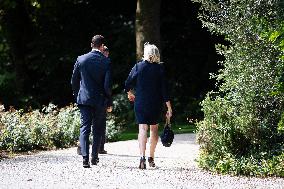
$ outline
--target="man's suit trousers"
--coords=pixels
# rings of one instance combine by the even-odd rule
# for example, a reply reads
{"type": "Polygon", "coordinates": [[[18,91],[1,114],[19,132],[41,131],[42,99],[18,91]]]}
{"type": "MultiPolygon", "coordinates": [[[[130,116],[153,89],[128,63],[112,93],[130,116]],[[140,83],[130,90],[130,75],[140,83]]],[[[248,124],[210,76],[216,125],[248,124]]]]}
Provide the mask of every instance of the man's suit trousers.
{"type": "Polygon", "coordinates": [[[101,143],[102,137],[105,131],[106,127],[106,107],[102,106],[97,106],[93,107],[84,105],[78,105],[81,115],[80,139],[81,151],[83,157],[85,157],[89,158],[89,136],[91,132],[91,127],[92,129],[93,134],[92,151],[92,157],[97,158],[98,158],[98,151],[101,143]]]}

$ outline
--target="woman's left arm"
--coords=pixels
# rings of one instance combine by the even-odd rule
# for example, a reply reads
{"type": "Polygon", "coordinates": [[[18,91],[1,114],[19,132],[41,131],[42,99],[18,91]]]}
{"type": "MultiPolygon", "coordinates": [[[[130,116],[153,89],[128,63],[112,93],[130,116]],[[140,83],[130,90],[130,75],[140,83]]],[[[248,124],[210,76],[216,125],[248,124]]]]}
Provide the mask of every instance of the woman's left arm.
{"type": "Polygon", "coordinates": [[[168,86],[165,73],[165,69],[163,65],[161,65],[160,73],[161,83],[162,94],[164,102],[170,101],[170,98],[168,92],[168,86]]]}
{"type": "Polygon", "coordinates": [[[168,92],[168,86],[166,78],[164,66],[162,64],[161,67],[161,82],[162,90],[163,100],[166,104],[167,108],[167,113],[166,115],[169,119],[172,115],[172,108],[169,95],[168,92]]]}

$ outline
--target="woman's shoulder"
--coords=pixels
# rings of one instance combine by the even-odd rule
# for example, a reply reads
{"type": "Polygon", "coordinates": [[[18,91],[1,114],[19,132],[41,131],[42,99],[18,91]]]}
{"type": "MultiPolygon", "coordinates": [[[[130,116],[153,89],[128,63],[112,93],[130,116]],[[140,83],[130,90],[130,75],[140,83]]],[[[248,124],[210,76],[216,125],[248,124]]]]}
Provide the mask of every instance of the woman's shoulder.
{"type": "Polygon", "coordinates": [[[135,64],[138,65],[142,65],[146,63],[145,60],[140,60],[135,64]]]}
{"type": "Polygon", "coordinates": [[[146,60],[141,60],[137,62],[134,66],[134,68],[138,70],[139,68],[139,70],[147,65],[148,64],[144,61],[146,60]]]}
{"type": "Polygon", "coordinates": [[[135,65],[134,68],[139,69],[139,68],[150,67],[150,69],[155,69],[156,71],[156,69],[160,70],[164,70],[164,67],[163,63],[151,63],[146,60],[140,60],[142,61],[138,61],[135,65]]]}

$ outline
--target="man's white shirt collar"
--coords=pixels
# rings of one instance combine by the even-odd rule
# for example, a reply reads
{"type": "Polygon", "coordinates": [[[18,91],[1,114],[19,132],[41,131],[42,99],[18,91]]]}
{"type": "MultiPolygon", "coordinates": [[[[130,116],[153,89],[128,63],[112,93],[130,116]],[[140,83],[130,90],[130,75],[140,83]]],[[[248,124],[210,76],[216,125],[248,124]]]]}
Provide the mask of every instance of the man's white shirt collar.
{"type": "Polygon", "coordinates": [[[99,49],[93,48],[92,51],[96,51],[101,52],[99,49]]]}

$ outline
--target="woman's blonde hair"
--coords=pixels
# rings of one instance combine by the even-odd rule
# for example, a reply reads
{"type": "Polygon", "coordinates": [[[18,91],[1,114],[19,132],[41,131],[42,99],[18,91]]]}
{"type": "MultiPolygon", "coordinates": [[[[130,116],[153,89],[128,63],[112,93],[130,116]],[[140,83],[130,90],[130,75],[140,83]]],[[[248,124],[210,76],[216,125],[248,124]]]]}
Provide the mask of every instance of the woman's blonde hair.
{"type": "Polygon", "coordinates": [[[151,44],[150,45],[148,41],[147,43],[144,44],[144,51],[143,60],[146,60],[152,63],[160,63],[160,55],[159,50],[155,45],[151,44]]]}

